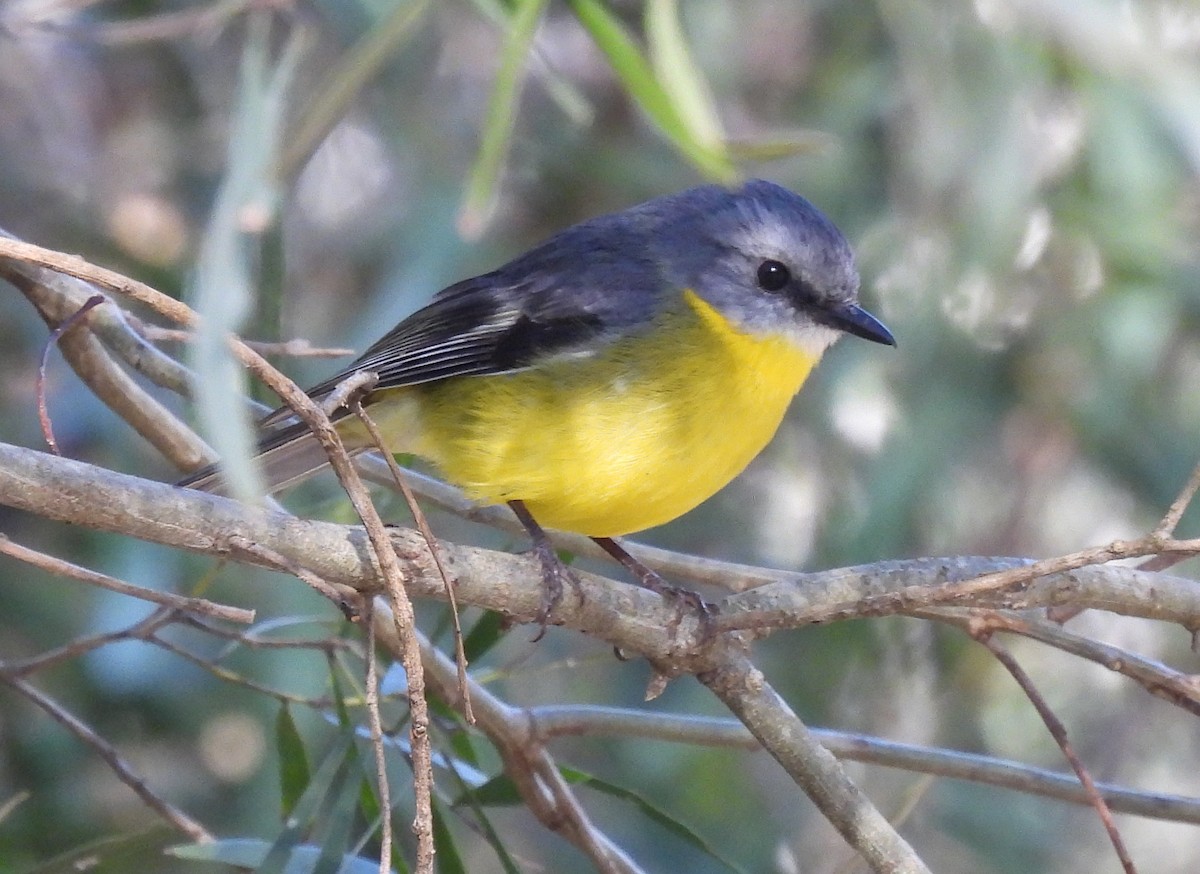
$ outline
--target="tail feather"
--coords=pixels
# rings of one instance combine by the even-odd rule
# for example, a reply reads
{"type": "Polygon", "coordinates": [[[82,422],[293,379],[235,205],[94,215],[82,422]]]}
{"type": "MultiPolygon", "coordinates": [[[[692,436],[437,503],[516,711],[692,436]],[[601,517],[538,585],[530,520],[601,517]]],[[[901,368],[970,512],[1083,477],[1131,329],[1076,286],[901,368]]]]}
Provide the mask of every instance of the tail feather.
{"type": "MultiPolygon", "coordinates": [[[[272,433],[259,444],[257,460],[270,493],[308,478],[329,465],[328,455],[304,423],[295,423],[272,433]]],[[[176,483],[178,486],[228,496],[229,489],[219,465],[208,465],[176,483]]],[[[369,448],[365,445],[352,445],[347,441],[347,450],[355,456],[369,448]]]]}

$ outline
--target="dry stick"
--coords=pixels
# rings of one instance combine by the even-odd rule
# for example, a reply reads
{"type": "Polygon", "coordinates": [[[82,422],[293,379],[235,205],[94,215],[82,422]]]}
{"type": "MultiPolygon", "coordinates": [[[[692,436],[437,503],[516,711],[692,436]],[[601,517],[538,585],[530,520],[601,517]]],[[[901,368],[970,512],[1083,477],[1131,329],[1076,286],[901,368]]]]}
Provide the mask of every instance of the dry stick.
{"type": "Polygon", "coordinates": [[[380,799],[381,819],[381,845],[379,863],[380,874],[390,874],[393,838],[391,816],[391,802],[379,701],[379,690],[373,600],[369,598],[365,601],[363,617],[366,628],[367,647],[366,656],[366,684],[365,695],[371,741],[374,755],[380,799]]]}
{"type": "Polygon", "coordinates": [[[969,632],[973,622],[982,621],[996,629],[1016,634],[1044,643],[1069,654],[1091,661],[1109,670],[1130,678],[1143,687],[1145,691],[1195,715],[1200,717],[1200,687],[1193,676],[1124,649],[1069,632],[1054,622],[1028,620],[1022,616],[991,610],[952,608],[932,608],[913,612],[915,616],[954,625],[969,632]]]}
{"type": "MultiPolygon", "coordinates": [[[[538,739],[527,713],[503,702],[485,687],[469,679],[478,717],[477,726],[501,753],[505,769],[530,812],[549,830],[561,836],[580,850],[602,874],[640,874],[641,870],[625,851],[591,822],[586,812],[574,797],[571,785],[565,780],[557,764],[538,739]]],[[[430,685],[444,700],[453,701],[457,687],[458,665],[422,636],[421,641],[425,663],[428,667],[430,685]]],[[[380,640],[391,647],[396,643],[390,636],[391,624],[379,619],[380,640]]]]}
{"type": "MultiPolygon", "coordinates": [[[[180,366],[166,367],[163,354],[136,336],[125,322],[118,306],[94,309],[88,321],[89,331],[72,331],[61,338],[59,346],[64,357],[80,379],[94,394],[163,455],[182,469],[191,470],[213,456],[211,450],[176,416],[132,378],[114,359],[110,347],[129,365],[158,384],[167,383],[178,392],[181,375],[187,372],[180,366]]],[[[96,287],[40,265],[0,259],[0,275],[21,291],[51,329],[68,318],[92,296],[96,287]]],[[[16,243],[0,233],[0,252],[16,243]]]]}
{"type": "MultiPolygon", "coordinates": [[[[7,504],[35,512],[41,507],[48,518],[99,527],[197,551],[222,551],[221,543],[202,533],[205,524],[218,530],[240,531],[249,539],[266,541],[287,554],[310,556],[303,562],[319,568],[325,577],[349,582],[361,578],[366,553],[362,530],[310,521],[298,522],[282,515],[250,513],[233,502],[190,493],[16,447],[0,446],[0,493],[7,504]],[[177,502],[168,525],[151,509],[169,498],[177,502]]],[[[520,591],[490,587],[497,575],[517,574],[519,563],[512,557],[459,547],[458,558],[475,602],[499,610],[511,608],[520,591]]],[[[412,560],[411,571],[428,577],[420,590],[431,596],[442,586],[431,570],[412,560]]],[[[640,651],[652,640],[636,628],[629,628],[630,637],[618,640],[623,646],[640,651]]],[[[536,592],[529,593],[524,609],[531,617],[538,601],[536,592]]],[[[602,599],[598,589],[591,609],[596,609],[602,599]]],[[[413,551],[417,540],[409,536],[405,541],[413,551]]],[[[1164,586],[1189,582],[1163,579],[1164,586]]],[[[1175,615],[1171,621],[1187,622],[1187,617],[1175,615]]],[[[629,595],[641,598],[640,590],[629,595]]]]}
{"type": "MultiPolygon", "coordinates": [[[[248,347],[265,356],[272,356],[294,358],[332,358],[347,357],[354,354],[356,350],[348,348],[315,346],[310,340],[303,338],[294,338],[276,342],[245,340],[248,347]]],[[[143,337],[156,342],[188,343],[195,337],[193,332],[185,330],[164,328],[156,324],[143,321],[130,314],[126,314],[126,319],[143,337]]]]}
{"type": "Polygon", "coordinates": [[[388,449],[376,423],[368,414],[362,404],[360,395],[351,402],[352,412],[363,422],[376,446],[380,451],[395,481],[402,493],[418,528],[427,545],[445,587],[451,614],[461,697],[463,702],[463,714],[468,723],[474,724],[475,720],[472,710],[466,671],[468,665],[455,589],[442,559],[440,546],[401,469],[388,449]]]}
{"type": "Polygon", "coordinates": [[[211,842],[214,837],[200,824],[150,790],[143,778],[134,771],[111,745],[96,734],[90,727],[25,680],[0,673],[0,681],[9,685],[44,711],[52,718],[90,747],[102,758],[124,783],[132,789],[146,805],[156,812],[171,825],[197,842],[211,842]]]}
{"type": "MultiPolygon", "coordinates": [[[[1150,536],[1167,539],[1172,537],[1181,519],[1200,488],[1200,464],[1197,464],[1193,469],[1187,482],[1170,506],[1150,536]]],[[[1179,553],[1166,550],[1162,550],[1139,564],[1137,569],[1149,572],[1157,572],[1165,570],[1190,557],[1187,553],[1179,553]]],[[[1047,614],[1052,621],[1062,624],[1083,612],[1082,608],[1067,606],[1048,609],[1047,614]]],[[[1193,630],[1195,635],[1199,630],[1193,630]]]]}
{"type": "Polygon", "coordinates": [[[285,401],[307,425],[326,451],[331,464],[365,529],[385,584],[397,632],[403,645],[401,660],[408,676],[408,695],[411,715],[410,736],[413,760],[415,816],[413,827],[417,837],[416,870],[422,874],[432,874],[434,861],[432,814],[432,754],[428,732],[429,716],[424,694],[424,680],[419,647],[415,635],[415,612],[402,582],[403,574],[385,527],[338,433],[320,407],[290,380],[238,340],[232,336],[229,341],[236,357],[285,401]]]}
{"type": "Polygon", "coordinates": [[[752,733],[816,805],[852,848],[859,852],[873,871],[888,874],[930,874],[923,861],[848,776],[834,755],[815,738],[813,734],[770,685],[744,652],[737,652],[730,645],[714,669],[700,671],[697,676],[752,733]]]}
{"type": "Polygon", "coordinates": [[[61,337],[84,318],[89,311],[107,299],[98,294],[91,297],[74,313],[54,328],[43,346],[40,362],[35,380],[38,414],[44,438],[51,451],[58,456],[62,454],[55,439],[46,402],[45,379],[50,350],[61,337]]]}
{"type": "Polygon", "coordinates": [[[231,535],[226,542],[231,546],[258,558],[282,571],[297,577],[334,604],[348,620],[355,621],[363,598],[359,592],[349,587],[329,583],[316,574],[276,551],[239,535],[231,535]]]}
{"type": "MultiPolygon", "coordinates": [[[[826,729],[811,729],[814,736],[840,759],[899,769],[919,774],[964,780],[1083,805],[1090,804],[1075,776],[973,753],[899,743],[867,735],[826,729]]],[[[655,740],[692,745],[759,751],[762,746],[742,723],[730,717],[704,717],[591,705],[547,705],[525,709],[537,738],[544,743],[558,737],[615,737],[627,740],[655,740]]],[[[1114,811],[1145,817],[1200,825],[1200,798],[1151,793],[1112,784],[1097,784],[1114,811]]]]}
{"type": "Polygon", "coordinates": [[[1006,649],[995,641],[992,628],[984,621],[979,621],[971,632],[971,636],[990,651],[993,655],[1009,672],[1038,712],[1044,723],[1076,773],[1102,823],[1126,874],[1136,874],[1136,869],[1128,854],[1109,808],[1086,767],[1076,754],[1068,738],[1066,728],[1053,712],[1028,675],[1006,649]]]}
{"type": "MultiPolygon", "coordinates": [[[[933,588],[922,585],[911,585],[881,594],[868,596],[857,601],[823,607],[805,618],[810,622],[839,618],[862,617],[912,612],[919,608],[960,603],[969,604],[979,597],[1020,588],[1038,578],[1117,560],[1167,552],[1194,555],[1200,553],[1200,539],[1178,540],[1152,533],[1136,540],[1120,541],[977,576],[963,581],[946,583],[933,588]]],[[[719,612],[712,622],[715,631],[772,627],[736,611],[719,612]]],[[[753,590],[743,596],[753,597],[753,590]]]]}
{"type": "Polygon", "coordinates": [[[124,629],[75,640],[68,644],[29,658],[7,662],[0,662],[0,673],[15,678],[22,678],[66,661],[76,659],[85,654],[112,643],[134,639],[146,640],[159,628],[176,620],[175,611],[169,608],[159,608],[143,619],[124,629]]]}
{"type": "MultiPolygon", "coordinates": [[[[416,870],[422,874],[433,871],[432,796],[432,755],[428,733],[428,709],[424,697],[424,683],[412,604],[402,584],[401,569],[384,526],[336,431],[321,410],[301,389],[233,335],[227,339],[235,357],[282,398],[308,426],[327,453],[332,466],[364,526],[387,589],[398,636],[403,645],[401,659],[408,676],[408,694],[412,719],[410,726],[414,772],[415,831],[417,839],[416,870]]],[[[74,256],[11,239],[0,239],[0,257],[12,258],[56,270],[100,286],[145,305],[169,319],[192,329],[199,325],[199,316],[182,302],[173,299],[142,283],[74,256]]]]}
{"type": "Polygon", "coordinates": [[[250,624],[255,620],[256,611],[219,604],[202,598],[182,596],[141,587],[28,548],[16,543],[0,532],[0,554],[4,554],[49,572],[136,598],[179,610],[242,624],[250,624]]]}
{"type": "Polygon", "coordinates": [[[1172,503],[1163,518],[1154,530],[1154,534],[1165,538],[1173,536],[1175,530],[1191,502],[1200,489],[1200,463],[1198,463],[1191,473],[1188,481],[1177,497],[1172,503]]]}

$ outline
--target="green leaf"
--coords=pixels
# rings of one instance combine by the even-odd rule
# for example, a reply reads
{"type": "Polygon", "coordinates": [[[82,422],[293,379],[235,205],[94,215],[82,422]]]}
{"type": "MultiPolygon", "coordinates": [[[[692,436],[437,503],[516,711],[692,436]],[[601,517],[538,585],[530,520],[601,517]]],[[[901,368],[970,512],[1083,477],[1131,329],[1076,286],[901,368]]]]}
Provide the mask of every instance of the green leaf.
{"type": "Polygon", "coordinates": [[[466,869],[461,856],[458,851],[451,832],[446,821],[446,812],[441,802],[435,797],[432,804],[433,824],[433,838],[439,874],[465,874],[466,869]]]}
{"type": "Polygon", "coordinates": [[[189,362],[195,371],[196,409],[202,430],[222,459],[232,494],[247,503],[257,503],[263,493],[258,470],[251,460],[257,438],[243,406],[236,399],[242,394],[245,378],[226,345],[226,334],[240,331],[254,304],[254,273],[251,260],[255,237],[276,220],[279,197],[273,168],[288,88],[292,82],[303,44],[296,30],[273,67],[270,62],[272,39],[269,17],[251,15],[240,68],[237,104],[227,150],[227,169],[208,220],[192,280],[191,303],[203,318],[194,342],[188,345],[189,362]]]}
{"type": "Polygon", "coordinates": [[[510,28],[503,50],[484,125],[482,141],[472,171],[458,219],[459,231],[467,238],[478,237],[493,207],[501,168],[509,149],[516,113],[516,105],[523,68],[540,20],[548,0],[522,0],[511,20],[510,28]]]}
{"type": "Polygon", "coordinates": [[[283,874],[293,849],[300,845],[303,836],[311,830],[315,823],[320,822],[341,795],[351,763],[356,757],[353,732],[338,735],[321,763],[313,774],[304,792],[295,804],[291,815],[285,822],[285,827],[275,838],[268,853],[261,864],[260,874],[283,874]]]}
{"type": "Polygon", "coordinates": [[[310,776],[310,768],[304,745],[287,703],[282,703],[276,722],[276,733],[280,771],[281,813],[284,820],[291,815],[297,802],[309,784],[310,776]]]}
{"type": "Polygon", "coordinates": [[[468,662],[474,662],[485,654],[503,638],[506,626],[505,619],[502,614],[492,611],[488,611],[483,614],[466,635],[463,642],[464,651],[468,662]]]}
{"type": "MultiPolygon", "coordinates": [[[[221,839],[213,842],[179,845],[167,848],[164,852],[177,858],[201,862],[210,862],[247,869],[256,869],[263,865],[271,851],[273,845],[268,841],[256,839],[221,839]]],[[[322,847],[309,844],[292,847],[282,868],[283,874],[308,874],[315,871],[322,852],[322,847]]],[[[337,874],[378,874],[379,866],[377,861],[359,856],[346,855],[341,857],[337,874]]]]}
{"type": "Polygon", "coordinates": [[[651,62],[658,79],[689,132],[698,142],[714,150],[722,149],[724,134],[707,82],[691,56],[679,17],[678,0],[648,0],[645,11],[645,27],[651,62]]]}
{"type": "MultiPolygon", "coordinates": [[[[23,874],[79,874],[85,870],[89,874],[125,874],[130,871],[156,870],[162,863],[162,855],[170,844],[180,838],[178,832],[162,824],[143,831],[137,831],[104,838],[76,847],[30,868],[21,868],[23,874]]],[[[9,871],[4,862],[0,859],[0,871],[9,871]]]]}
{"type": "Polygon", "coordinates": [[[508,775],[502,773],[478,787],[469,790],[452,803],[456,806],[466,803],[468,794],[477,804],[495,806],[509,806],[524,803],[514,783],[508,775]]]}
{"type": "Polygon", "coordinates": [[[455,762],[452,760],[446,763],[450,773],[461,791],[459,800],[455,805],[462,803],[470,808],[475,818],[475,826],[496,853],[503,869],[508,874],[519,874],[519,869],[506,848],[500,835],[487,815],[486,811],[476,798],[473,791],[456,766],[455,762]]]}
{"type": "Polygon", "coordinates": [[[740,175],[722,149],[703,143],[676,105],[672,97],[658,80],[650,64],[624,26],[599,0],[568,0],[579,20],[605,55],[633,99],[685,157],[693,163],[706,177],[726,183],[736,181],[740,175]]]}
{"type": "Polygon", "coordinates": [[[428,0],[409,0],[395,4],[384,20],[371,28],[335,65],[323,79],[321,88],[305,102],[306,111],[284,147],[278,170],[281,181],[287,181],[297,174],[336,124],[343,119],[362,90],[396,54],[398,50],[415,30],[428,5],[428,0]]]}
{"type": "Polygon", "coordinates": [[[730,870],[742,874],[743,870],[732,862],[722,856],[699,835],[693,830],[635,792],[575,769],[560,766],[559,771],[563,778],[573,785],[589,787],[611,796],[632,803],[644,816],[715,860],[730,870]]]}

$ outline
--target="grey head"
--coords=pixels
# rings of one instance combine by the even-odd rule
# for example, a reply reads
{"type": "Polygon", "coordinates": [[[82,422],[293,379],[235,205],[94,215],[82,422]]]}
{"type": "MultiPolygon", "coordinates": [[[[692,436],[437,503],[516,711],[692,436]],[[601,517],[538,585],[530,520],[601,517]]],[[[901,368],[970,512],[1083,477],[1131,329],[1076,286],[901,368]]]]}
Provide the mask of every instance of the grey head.
{"type": "Polygon", "coordinates": [[[859,279],[851,248],[841,232],[809,201],[783,187],[763,180],[753,180],[734,190],[715,185],[700,186],[638,207],[654,214],[656,263],[667,271],[670,286],[690,288],[740,329],[758,335],[781,334],[818,355],[844,331],[874,342],[895,345],[893,336],[881,323],[858,305],[859,279]]]}

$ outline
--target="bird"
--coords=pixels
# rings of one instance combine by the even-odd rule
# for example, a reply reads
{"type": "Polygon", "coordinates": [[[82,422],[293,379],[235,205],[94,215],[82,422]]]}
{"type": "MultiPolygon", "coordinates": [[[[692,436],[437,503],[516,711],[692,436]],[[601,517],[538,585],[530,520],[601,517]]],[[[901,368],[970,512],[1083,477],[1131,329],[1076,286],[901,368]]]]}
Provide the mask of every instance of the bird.
{"type": "MultiPolygon", "coordinates": [[[[860,281],[851,247],[837,227],[807,199],[773,182],[756,179],[734,187],[705,184],[574,224],[495,270],[451,284],[377,340],[357,360],[306,392],[320,402],[353,374],[366,371],[378,377],[360,402],[382,433],[388,452],[421,456],[478,504],[509,504],[532,538],[547,584],[539,619],[544,626],[570,576],[553,551],[545,527],[586,534],[633,572],[641,584],[660,592],[674,590],[622,548],[615,538],[664,524],[690,511],[730,482],[771,441],[794,397],[826,350],[843,334],[895,347],[893,333],[858,303],[860,281]]],[[[302,422],[287,422],[284,407],[266,418],[257,458],[272,491],[305,478],[329,463],[324,451],[302,422]]],[[[343,407],[332,418],[351,454],[375,449],[364,423],[343,407]]],[[[208,466],[178,484],[219,493],[223,488],[219,467],[208,466]]]]}

